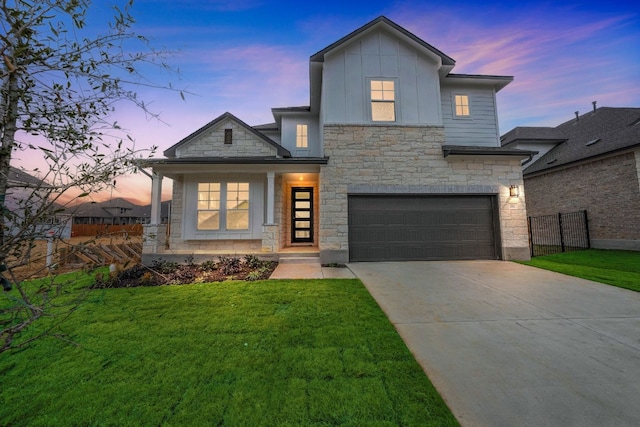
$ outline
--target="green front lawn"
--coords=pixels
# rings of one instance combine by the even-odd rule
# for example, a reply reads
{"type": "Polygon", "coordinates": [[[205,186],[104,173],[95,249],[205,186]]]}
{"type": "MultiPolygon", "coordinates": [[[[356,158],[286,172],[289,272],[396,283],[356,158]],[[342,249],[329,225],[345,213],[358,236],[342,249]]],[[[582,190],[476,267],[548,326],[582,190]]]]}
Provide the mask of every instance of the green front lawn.
{"type": "Polygon", "coordinates": [[[588,250],[569,252],[531,258],[533,260],[521,263],[533,266],[611,285],[636,291],[640,291],[640,252],[633,251],[601,250],[592,249],[588,250]]]}
{"type": "Polygon", "coordinates": [[[62,327],[78,347],[53,338],[40,339],[32,348],[17,352],[0,354],[0,425],[165,425],[294,426],[318,425],[385,426],[443,426],[458,424],[397,333],[359,280],[294,280],[220,283],[103,290],[93,290],[87,301],[62,327]]]}

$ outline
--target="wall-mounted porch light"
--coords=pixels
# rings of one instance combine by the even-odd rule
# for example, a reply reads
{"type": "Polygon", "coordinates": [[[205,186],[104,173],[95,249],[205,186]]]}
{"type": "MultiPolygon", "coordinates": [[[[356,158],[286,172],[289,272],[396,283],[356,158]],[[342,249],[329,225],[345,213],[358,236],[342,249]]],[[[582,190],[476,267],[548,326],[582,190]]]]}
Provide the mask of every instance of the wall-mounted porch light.
{"type": "Polygon", "coordinates": [[[518,198],[519,196],[519,187],[516,185],[511,185],[509,189],[509,191],[510,197],[514,198],[518,198]]]}

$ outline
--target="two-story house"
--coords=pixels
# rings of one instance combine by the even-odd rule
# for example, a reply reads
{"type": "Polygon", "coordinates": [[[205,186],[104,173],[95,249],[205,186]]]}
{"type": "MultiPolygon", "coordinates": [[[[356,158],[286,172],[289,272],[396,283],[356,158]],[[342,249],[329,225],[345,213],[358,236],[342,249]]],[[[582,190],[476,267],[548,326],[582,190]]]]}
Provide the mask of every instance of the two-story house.
{"type": "Polygon", "coordinates": [[[143,260],[190,254],[276,254],[302,246],[317,250],[323,263],[341,263],[351,261],[468,259],[527,259],[529,255],[521,162],[535,153],[500,146],[495,94],[512,81],[512,77],[452,74],[456,61],[387,18],[379,17],[310,57],[310,105],[301,107],[272,108],[275,123],[252,127],[227,112],[166,150],[164,159],[153,159],[145,164],[153,168],[151,224],[147,226],[143,260]],[[165,227],[158,221],[163,176],[173,179],[173,204],[170,235],[165,243],[165,227]]]}

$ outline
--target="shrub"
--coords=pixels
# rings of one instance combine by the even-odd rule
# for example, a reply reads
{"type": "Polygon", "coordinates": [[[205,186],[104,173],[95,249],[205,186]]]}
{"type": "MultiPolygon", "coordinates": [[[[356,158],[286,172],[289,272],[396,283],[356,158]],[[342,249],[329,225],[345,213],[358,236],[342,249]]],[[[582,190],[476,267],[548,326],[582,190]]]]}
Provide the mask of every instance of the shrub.
{"type": "Polygon", "coordinates": [[[175,285],[195,283],[215,282],[229,280],[246,280],[251,281],[267,279],[276,266],[277,262],[260,260],[254,256],[249,256],[242,259],[238,257],[220,257],[219,261],[208,260],[199,265],[191,263],[183,265],[173,262],[159,260],[152,263],[150,267],[139,264],[118,272],[111,277],[107,274],[103,273],[96,274],[96,279],[93,288],[121,288],[143,286],[175,285]]]}
{"type": "Polygon", "coordinates": [[[209,271],[214,271],[218,269],[218,266],[216,262],[212,260],[206,260],[208,261],[204,261],[201,265],[201,270],[204,271],[208,272],[209,271]]]}
{"type": "Polygon", "coordinates": [[[156,271],[161,274],[170,274],[175,272],[181,266],[177,262],[173,262],[165,260],[160,259],[158,260],[154,260],[151,264],[150,268],[156,271]]]}
{"type": "Polygon", "coordinates": [[[244,257],[244,261],[246,265],[252,268],[260,268],[263,262],[258,258],[254,255],[247,255],[244,257]]]}
{"type": "Polygon", "coordinates": [[[236,257],[228,257],[221,256],[219,259],[219,267],[222,273],[226,275],[231,275],[236,274],[241,271],[240,261],[241,262],[240,258],[236,257]]]}
{"type": "Polygon", "coordinates": [[[185,264],[193,267],[197,265],[195,261],[195,258],[193,254],[189,255],[185,258],[185,264]]]}

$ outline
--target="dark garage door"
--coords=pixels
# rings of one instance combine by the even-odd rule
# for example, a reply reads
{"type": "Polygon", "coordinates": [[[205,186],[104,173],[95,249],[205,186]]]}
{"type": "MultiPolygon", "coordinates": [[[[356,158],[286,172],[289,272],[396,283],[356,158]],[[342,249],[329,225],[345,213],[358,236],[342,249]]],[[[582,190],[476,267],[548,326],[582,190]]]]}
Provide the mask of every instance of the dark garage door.
{"type": "Polygon", "coordinates": [[[362,196],[349,196],[349,252],[351,261],[449,260],[478,259],[499,259],[499,254],[496,233],[498,227],[495,201],[495,197],[482,195],[474,196],[380,196],[364,195],[362,196]]]}

